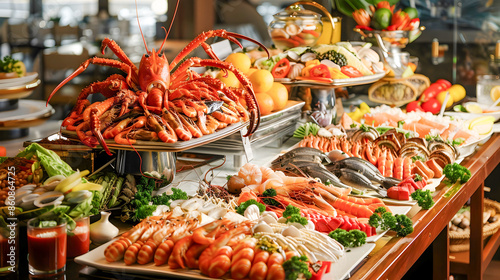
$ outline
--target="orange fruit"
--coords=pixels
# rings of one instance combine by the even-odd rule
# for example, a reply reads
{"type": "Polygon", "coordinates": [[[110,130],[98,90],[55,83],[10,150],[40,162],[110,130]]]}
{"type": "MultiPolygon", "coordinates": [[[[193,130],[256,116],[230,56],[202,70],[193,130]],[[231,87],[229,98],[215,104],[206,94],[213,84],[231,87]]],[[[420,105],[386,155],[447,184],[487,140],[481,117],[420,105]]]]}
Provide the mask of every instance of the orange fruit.
{"type": "Polygon", "coordinates": [[[233,72],[229,71],[225,72],[224,71],[220,71],[217,75],[216,78],[218,79],[224,83],[229,87],[233,87],[237,88],[240,87],[240,83],[238,79],[233,72]],[[227,72],[227,76],[226,74],[227,72]]]}
{"type": "Polygon", "coordinates": [[[408,67],[410,67],[414,73],[416,71],[417,65],[411,62],[408,63],[408,67]]]}
{"type": "Polygon", "coordinates": [[[272,74],[267,70],[262,69],[258,69],[251,74],[249,78],[256,93],[264,93],[268,91],[272,86],[274,81],[274,78],[272,74]]]}
{"type": "Polygon", "coordinates": [[[251,66],[251,60],[249,56],[243,53],[231,53],[224,61],[232,64],[239,70],[245,74],[246,73],[247,73],[251,66]]]}
{"type": "Polygon", "coordinates": [[[273,111],[278,111],[284,108],[285,107],[288,100],[288,93],[287,89],[283,84],[276,82],[274,82],[270,90],[266,92],[266,93],[270,95],[273,100],[274,104],[274,108],[273,111]]]}
{"type": "Polygon", "coordinates": [[[247,77],[250,77],[251,75],[252,74],[257,70],[259,69],[257,68],[251,68],[245,73],[247,77]]]}
{"type": "Polygon", "coordinates": [[[259,107],[261,115],[262,116],[268,115],[269,114],[273,111],[274,105],[273,99],[266,93],[257,93],[256,95],[257,103],[259,107]]]}

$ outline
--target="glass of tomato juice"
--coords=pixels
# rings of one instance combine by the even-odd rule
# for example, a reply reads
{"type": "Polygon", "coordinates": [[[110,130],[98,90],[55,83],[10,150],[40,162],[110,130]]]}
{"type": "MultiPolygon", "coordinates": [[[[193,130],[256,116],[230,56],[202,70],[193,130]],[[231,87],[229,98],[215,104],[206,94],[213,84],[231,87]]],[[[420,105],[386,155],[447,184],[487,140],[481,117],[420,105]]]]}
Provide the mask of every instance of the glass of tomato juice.
{"type": "Polygon", "coordinates": [[[29,219],[27,228],[28,248],[29,272],[33,275],[38,275],[57,274],[65,271],[66,263],[66,251],[67,235],[66,222],[56,223],[44,223],[39,221],[38,218],[29,219]]]}
{"type": "Polygon", "coordinates": [[[76,225],[75,229],[67,232],[67,258],[73,258],[84,254],[89,251],[90,241],[90,233],[89,229],[90,225],[89,217],[81,217],[75,221],[76,225]]]}

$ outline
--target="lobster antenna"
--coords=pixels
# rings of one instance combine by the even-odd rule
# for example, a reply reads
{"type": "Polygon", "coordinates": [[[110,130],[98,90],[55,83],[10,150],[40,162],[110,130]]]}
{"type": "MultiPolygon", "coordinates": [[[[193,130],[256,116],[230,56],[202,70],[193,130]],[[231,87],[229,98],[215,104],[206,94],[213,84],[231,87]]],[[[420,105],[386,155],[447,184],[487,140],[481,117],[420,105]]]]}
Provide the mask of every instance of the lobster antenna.
{"type": "Polygon", "coordinates": [[[145,44],[146,52],[150,52],[149,51],[147,47],[147,44],[142,30],[139,19],[138,10],[137,0],[135,0],[136,11],[136,15],[139,28],[144,44],[145,44]]]}
{"type": "MultiPolygon", "coordinates": [[[[168,32],[167,30],[166,35],[164,41],[163,41],[161,46],[158,51],[158,53],[162,50],[163,46],[167,39],[173,24],[176,14],[177,13],[180,0],[177,0],[176,5],[172,19],[170,24],[169,27],[168,32]]],[[[165,30],[164,26],[163,29],[165,30]]]]}

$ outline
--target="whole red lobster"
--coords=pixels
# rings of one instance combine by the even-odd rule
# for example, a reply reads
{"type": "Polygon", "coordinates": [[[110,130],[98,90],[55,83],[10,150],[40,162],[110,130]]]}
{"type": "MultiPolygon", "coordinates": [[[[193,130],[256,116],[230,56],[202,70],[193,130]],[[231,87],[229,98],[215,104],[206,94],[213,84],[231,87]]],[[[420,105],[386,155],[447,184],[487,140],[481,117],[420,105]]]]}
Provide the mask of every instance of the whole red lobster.
{"type": "MultiPolygon", "coordinates": [[[[103,81],[94,83],[82,90],[72,112],[63,122],[62,126],[75,131],[82,142],[91,147],[96,147],[99,142],[107,153],[111,154],[103,138],[113,138],[117,144],[133,144],[137,140],[160,140],[171,143],[179,139],[185,140],[211,133],[234,122],[251,120],[246,137],[255,132],[260,122],[260,113],[252,86],[248,79],[237,69],[232,64],[220,61],[209,45],[205,41],[211,37],[219,37],[227,39],[243,48],[236,38],[248,40],[268,51],[261,43],[245,36],[224,30],[213,30],[201,33],[182,50],[170,64],[161,52],[173,23],[171,23],[164,40],[158,51],[148,49],[141,29],[141,33],[147,52],[143,55],[138,68],[127,56],[114,40],[107,38],[102,41],[101,54],[105,53],[106,48],[110,48],[119,60],[97,57],[90,58],[84,62],[55,88],[48,98],[47,103],[58,90],[85,70],[91,64],[108,66],[120,69],[126,73],[126,77],[116,74],[103,81]],[[189,68],[202,66],[214,67],[233,72],[242,85],[241,89],[227,87],[217,79],[209,77],[202,77],[189,68]],[[211,59],[203,59],[196,57],[185,58],[198,46],[202,46],[211,59]],[[225,105],[215,112],[209,111],[204,101],[223,101],[225,105]],[[108,98],[104,101],[91,104],[87,99],[89,95],[99,92],[108,98]],[[242,97],[246,102],[250,117],[238,100],[242,97]],[[133,117],[142,117],[138,122],[133,117]]],[[[177,12],[179,1],[177,1],[174,17],[177,12]]]]}

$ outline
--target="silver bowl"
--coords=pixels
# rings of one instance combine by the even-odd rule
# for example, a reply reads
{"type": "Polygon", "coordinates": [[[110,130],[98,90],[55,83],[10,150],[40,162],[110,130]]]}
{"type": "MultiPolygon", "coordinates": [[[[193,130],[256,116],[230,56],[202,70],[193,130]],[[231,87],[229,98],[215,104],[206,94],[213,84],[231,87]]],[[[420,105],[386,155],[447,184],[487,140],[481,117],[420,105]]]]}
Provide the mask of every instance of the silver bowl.
{"type": "Polygon", "coordinates": [[[164,176],[163,178],[170,183],[174,180],[176,169],[176,152],[136,151],[118,150],[117,157],[116,169],[119,174],[124,174],[141,175],[144,173],[150,173],[154,171],[164,176]]]}

